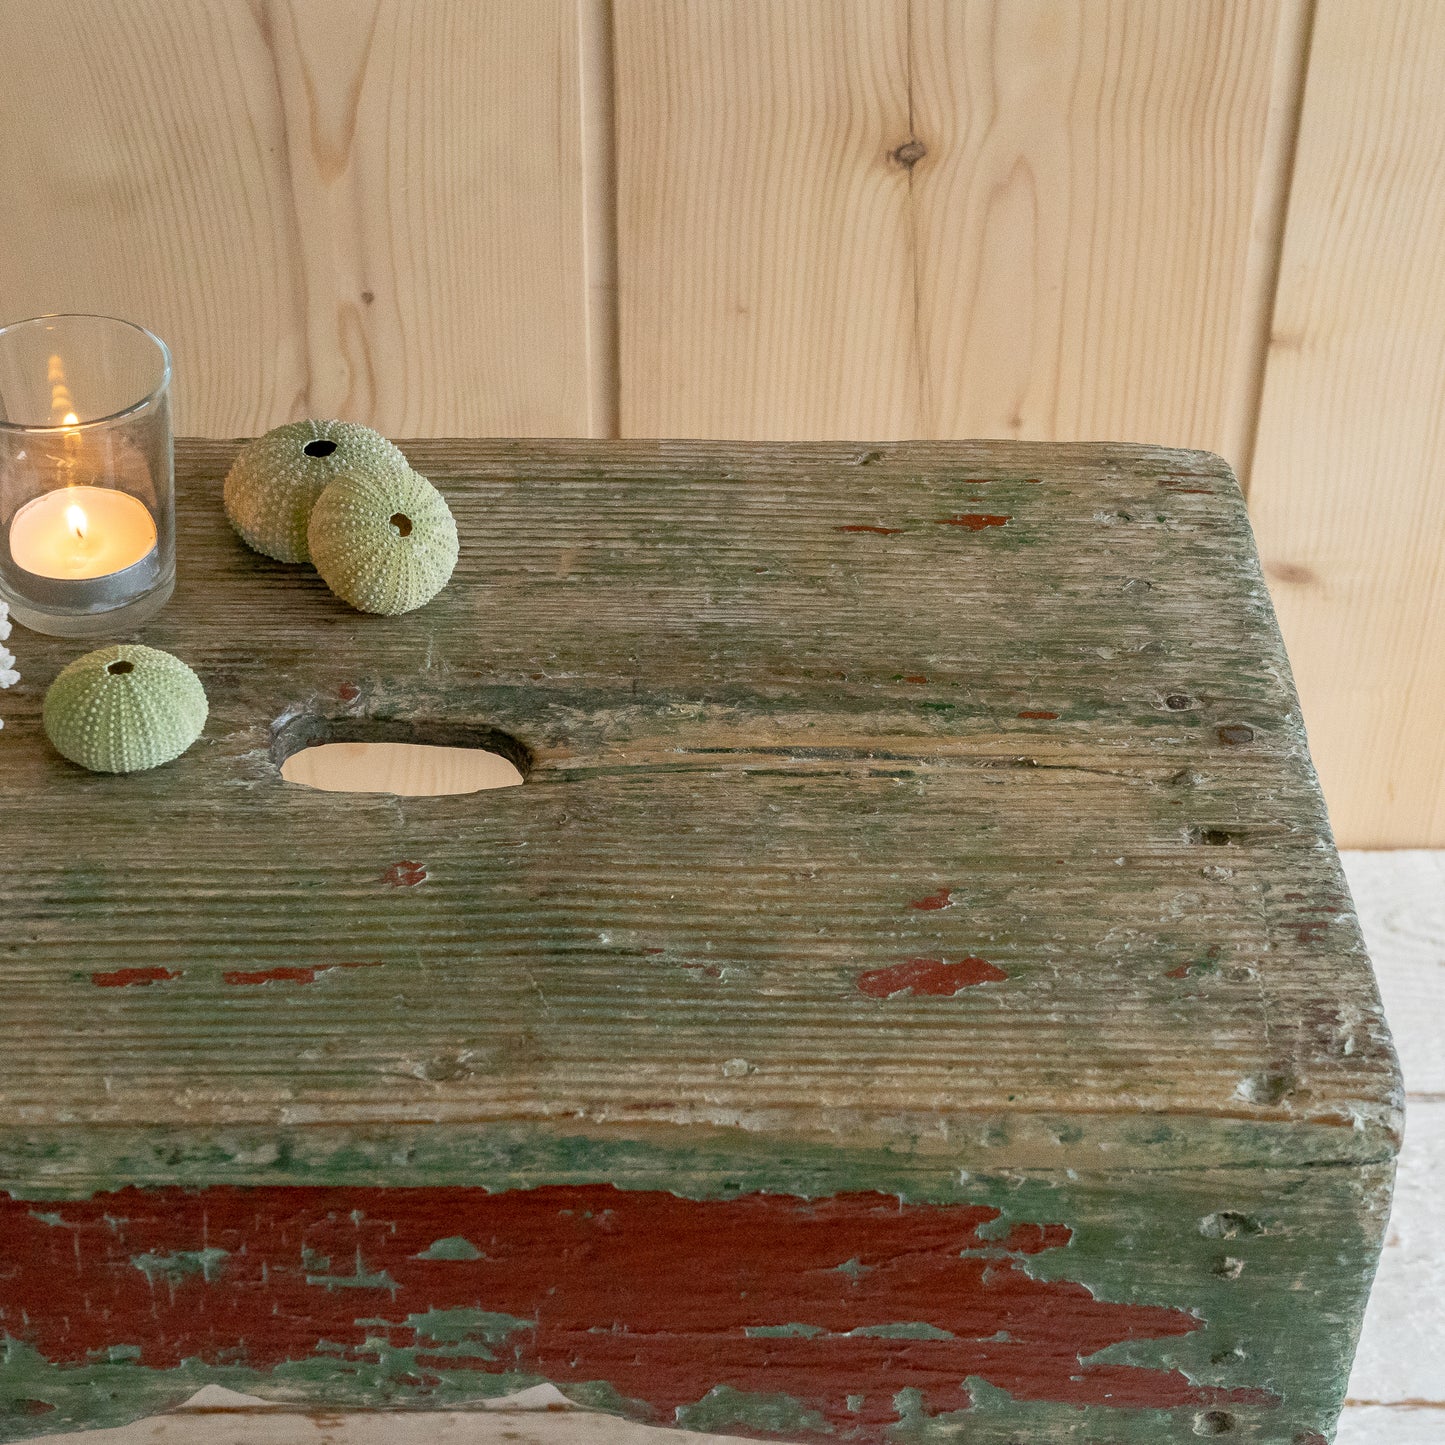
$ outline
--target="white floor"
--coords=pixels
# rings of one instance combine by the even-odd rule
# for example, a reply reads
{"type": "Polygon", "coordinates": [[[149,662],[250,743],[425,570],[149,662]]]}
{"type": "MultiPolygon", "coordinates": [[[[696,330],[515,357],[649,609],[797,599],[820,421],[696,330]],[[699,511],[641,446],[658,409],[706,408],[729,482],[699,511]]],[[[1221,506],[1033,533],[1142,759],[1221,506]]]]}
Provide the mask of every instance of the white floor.
{"type": "MultiPolygon", "coordinates": [[[[1445,1198],[1440,1188],[1445,1157],[1445,883],[1445,852],[1346,853],[1344,860],[1403,1063],[1408,1092],[1408,1127],[1392,1219],[1336,1445],[1445,1445],[1445,1198]]],[[[188,1409],[125,1429],[51,1438],[104,1445],[447,1445],[723,1445],[723,1438],[642,1427],[595,1415],[556,1411],[560,1396],[541,1386],[511,1408],[474,1413],[304,1416],[287,1409],[227,1401],[223,1392],[208,1390],[188,1409]]]]}
{"type": "Polygon", "coordinates": [[[1445,852],[1346,853],[1345,864],[1403,1066],[1407,1090],[1407,1127],[1391,1223],[1350,1386],[1350,1399],[1337,1438],[1339,1445],[1445,1445],[1445,1196],[1440,1192],[1445,1154],[1445,888],[1445,852]]]}

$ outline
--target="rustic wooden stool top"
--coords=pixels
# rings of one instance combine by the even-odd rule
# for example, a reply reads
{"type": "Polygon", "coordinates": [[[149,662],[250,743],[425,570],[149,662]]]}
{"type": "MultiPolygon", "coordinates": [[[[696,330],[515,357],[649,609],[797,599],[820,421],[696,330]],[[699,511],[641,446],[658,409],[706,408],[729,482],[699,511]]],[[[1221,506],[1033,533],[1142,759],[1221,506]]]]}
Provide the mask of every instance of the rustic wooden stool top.
{"type": "Polygon", "coordinates": [[[175,765],[123,778],[83,774],[48,749],[39,722],[44,687],[79,647],[25,634],[1,743],[4,1013],[0,1013],[0,1312],[0,1433],[112,1422],[178,1399],[204,1380],[337,1403],[452,1403],[548,1379],[579,1401],[662,1422],[791,1438],[933,1439],[939,1420],[967,1422],[970,1440],[1324,1440],[1332,1430],[1386,1214],[1401,1112],[1396,1064],[1331,837],[1237,483],[1216,457],[1133,447],[987,444],[787,445],[432,441],[405,448],[451,499],[464,542],[453,584],[425,611],[387,620],[347,611],[309,570],[268,563],[233,538],[219,504],[233,443],[179,444],[179,589],[143,638],[193,664],[212,700],[205,738],[175,765]],[[500,792],[418,799],[316,792],[280,778],[285,755],[327,739],[481,744],[512,758],[527,782],[500,792]]]}

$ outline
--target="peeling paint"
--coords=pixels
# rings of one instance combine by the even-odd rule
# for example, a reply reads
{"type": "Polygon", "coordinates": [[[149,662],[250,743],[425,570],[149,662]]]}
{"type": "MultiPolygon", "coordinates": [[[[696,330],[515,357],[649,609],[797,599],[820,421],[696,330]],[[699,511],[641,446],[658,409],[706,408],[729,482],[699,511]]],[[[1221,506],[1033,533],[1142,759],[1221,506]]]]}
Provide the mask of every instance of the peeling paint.
{"type": "Polygon", "coordinates": [[[855,985],[859,991],[872,997],[886,999],[902,994],[943,997],[956,994],[968,987],[1007,980],[1008,975],[1004,970],[982,958],[970,956],[952,963],[930,958],[915,958],[901,964],[858,974],[855,985]]]}
{"type": "Polygon", "coordinates": [[[172,980],[182,976],[182,970],[174,970],[159,966],[143,966],[122,968],[110,971],[91,973],[91,982],[98,987],[121,987],[152,984],[172,980]]]}
{"type": "Polygon", "coordinates": [[[1163,1305],[1110,1302],[1067,1278],[1038,1278],[1022,1261],[1067,1249],[1072,1229],[1055,1221],[1012,1221],[1001,1239],[987,1237],[1004,1216],[990,1204],[904,1205],[895,1196],[865,1192],[814,1200],[763,1194],[694,1201],[668,1193],[587,1184],[490,1193],[480,1188],[345,1189],[305,1187],[126,1190],[35,1210],[16,1202],[0,1205],[6,1268],[0,1272],[0,1333],[21,1338],[55,1369],[88,1367],[120,1337],[134,1368],[174,1370],[189,1361],[287,1371],[308,1360],[336,1372],[366,1367],[420,1387],[443,1371],[549,1381],[574,1393],[611,1392],[629,1412],[675,1419],[694,1428],[745,1423],[751,1434],[832,1434],[856,1427],[870,1441],[900,1416],[896,1395],[908,1387],[925,1416],[970,1409],[969,1377],[1018,1399],[1087,1406],[1169,1409],[1270,1402],[1267,1390],[1197,1386],[1176,1369],[1098,1358],[1113,1345],[1185,1338],[1205,1324],[1195,1313],[1163,1305]],[[471,1257],[454,1242],[487,1244],[471,1257]],[[34,1215],[59,1215],[62,1231],[34,1215]]]}
{"type": "Polygon", "coordinates": [[[1010,515],[992,514],[964,513],[945,518],[936,519],[936,524],[960,527],[979,532],[987,528],[1004,526],[1012,520],[1010,515]]]}
{"type": "Polygon", "coordinates": [[[233,986],[255,986],[273,983],[284,983],[311,984],[321,977],[335,970],[380,966],[376,961],[347,961],[334,964],[307,966],[278,966],[257,970],[230,970],[223,973],[222,978],[225,984],[233,986]]]}
{"type": "Polygon", "coordinates": [[[941,910],[952,906],[954,902],[952,892],[948,887],[943,887],[932,893],[911,901],[909,907],[915,910],[924,911],[932,911],[941,910]]]}
{"type": "Polygon", "coordinates": [[[197,1250],[142,1254],[132,1257],[130,1263],[145,1275],[152,1287],[160,1279],[174,1286],[190,1275],[198,1275],[207,1282],[215,1281],[229,1253],[226,1249],[209,1247],[197,1250]]]}
{"type": "Polygon", "coordinates": [[[465,1238],[460,1236],[452,1236],[436,1240],[426,1249],[413,1256],[418,1259],[435,1260],[468,1261],[483,1258],[483,1252],[465,1238]]]}

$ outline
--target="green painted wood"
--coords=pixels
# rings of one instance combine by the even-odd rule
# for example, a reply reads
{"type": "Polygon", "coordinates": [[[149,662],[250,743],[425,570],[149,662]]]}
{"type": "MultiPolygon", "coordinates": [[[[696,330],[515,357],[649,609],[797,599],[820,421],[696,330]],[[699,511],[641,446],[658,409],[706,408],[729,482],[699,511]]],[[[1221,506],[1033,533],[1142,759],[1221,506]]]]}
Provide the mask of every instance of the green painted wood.
{"type": "MultiPolygon", "coordinates": [[[[250,554],[224,524],[219,489],[234,443],[179,443],[179,583],[173,603],[140,636],[194,666],[212,703],[203,740],[174,766],[122,778],[85,775],[49,750],[39,724],[43,688],[78,648],[17,633],[23,681],[5,700],[0,957],[0,1183],[18,1197],[56,1200],[129,1184],[527,1187],[599,1181],[713,1199],[747,1188],[802,1195],[881,1189],[915,1202],[1043,1189],[1076,1238],[1059,1267],[1108,1299],[1159,1299],[1210,1321],[1170,1355],[1195,1380],[1273,1389],[1285,1404],[1232,1406],[1230,1429],[1251,1440],[1322,1440],[1337,1409],[1386,1214],[1400,1121],[1399,1073],[1329,828],[1237,483],[1217,457],[1136,447],[989,444],[791,445],[430,441],[404,446],[457,512],[463,551],[452,585],[426,610],[390,620],[350,612],[311,573],[250,554]],[[524,786],[475,796],[406,799],[316,792],[283,782],[278,762],[308,741],[363,739],[489,743],[524,766],[524,786]],[[1278,1219],[1252,1246],[1269,1263],[1231,1275],[1200,1219],[1273,1202],[1278,1219]]],[[[1064,1405],[1016,1413],[990,1398],[999,1442],[1033,1419],[1043,1440],[1093,1440],[1097,1422],[1064,1405]]],[[[1187,1439],[1220,1423],[1176,1411],[1106,1413],[1115,1439],[1187,1439]]],[[[377,1399],[323,1360],[309,1389],[317,1399],[377,1399]]]]}

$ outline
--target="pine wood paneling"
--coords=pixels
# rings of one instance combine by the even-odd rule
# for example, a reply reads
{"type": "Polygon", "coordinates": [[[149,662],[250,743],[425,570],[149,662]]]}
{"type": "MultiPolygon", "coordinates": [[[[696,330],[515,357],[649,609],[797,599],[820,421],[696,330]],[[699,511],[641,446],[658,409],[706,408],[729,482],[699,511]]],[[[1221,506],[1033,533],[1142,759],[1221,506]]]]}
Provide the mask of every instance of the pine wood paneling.
{"type": "Polygon", "coordinates": [[[0,168],[7,200],[0,212],[0,317],[92,308],[143,321],[168,339],[177,354],[178,429],[212,436],[252,432],[308,413],[361,418],[393,433],[570,434],[588,431],[578,12],[577,0],[366,0],[268,0],[251,6],[218,0],[59,0],[0,7],[0,51],[7,59],[0,94],[0,168]]]}
{"type": "Polygon", "coordinates": [[[1252,398],[1275,192],[1275,140],[1287,129],[1271,99],[1291,67],[1300,6],[1269,3],[1125,4],[1019,0],[738,0],[619,0],[616,10],[622,433],[769,437],[913,435],[1142,438],[1238,453],[1252,398]]]}
{"type": "Polygon", "coordinates": [[[1445,226],[1445,88],[1445,14],[1434,0],[1395,0],[1383,5],[1323,0],[1314,31],[1255,463],[1252,511],[1338,836],[1350,847],[1445,844],[1445,487],[1441,420],[1445,413],[1445,276],[1438,257],[1445,226]]]}

